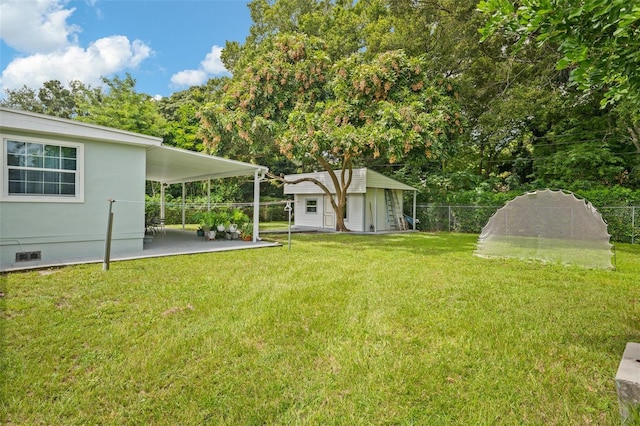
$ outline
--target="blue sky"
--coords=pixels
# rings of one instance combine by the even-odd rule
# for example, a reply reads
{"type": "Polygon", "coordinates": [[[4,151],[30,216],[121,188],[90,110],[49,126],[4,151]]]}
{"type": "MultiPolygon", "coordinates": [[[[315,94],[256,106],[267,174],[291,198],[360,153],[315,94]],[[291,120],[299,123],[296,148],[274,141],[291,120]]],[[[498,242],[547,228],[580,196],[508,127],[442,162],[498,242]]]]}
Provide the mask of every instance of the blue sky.
{"type": "Polygon", "coordinates": [[[0,92],[25,86],[37,89],[46,81],[56,79],[65,84],[75,79],[94,86],[100,84],[100,76],[114,77],[128,72],[137,80],[136,91],[155,96],[167,96],[174,92],[205,82],[213,76],[228,75],[219,59],[220,52],[227,40],[244,43],[252,22],[246,0],[0,0],[0,92]]]}

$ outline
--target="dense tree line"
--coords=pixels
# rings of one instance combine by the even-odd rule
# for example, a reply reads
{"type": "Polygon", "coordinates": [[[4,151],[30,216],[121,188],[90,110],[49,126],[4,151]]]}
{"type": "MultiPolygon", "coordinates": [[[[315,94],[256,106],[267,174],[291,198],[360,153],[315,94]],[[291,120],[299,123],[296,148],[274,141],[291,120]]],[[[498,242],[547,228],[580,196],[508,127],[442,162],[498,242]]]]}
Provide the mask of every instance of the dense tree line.
{"type": "MultiPolygon", "coordinates": [[[[586,0],[575,6],[570,2],[529,1],[526,7],[507,0],[362,0],[254,0],[249,3],[253,24],[245,43],[227,42],[222,59],[234,77],[217,79],[159,100],[135,91],[135,80],[129,76],[103,79],[104,86],[90,87],[80,82],[48,82],[38,89],[24,87],[8,91],[2,105],[101,124],[163,137],[166,144],[267,165],[274,174],[327,169],[344,171],[334,176],[337,188],[346,188],[350,167],[367,166],[421,188],[421,200],[429,202],[451,198],[452,193],[474,190],[492,192],[519,191],[548,187],[580,191],[604,188],[640,189],[640,24],[640,2],[586,0]]],[[[230,196],[243,198],[242,189],[230,196]]],[[[343,207],[338,196],[336,211],[343,207]]]]}

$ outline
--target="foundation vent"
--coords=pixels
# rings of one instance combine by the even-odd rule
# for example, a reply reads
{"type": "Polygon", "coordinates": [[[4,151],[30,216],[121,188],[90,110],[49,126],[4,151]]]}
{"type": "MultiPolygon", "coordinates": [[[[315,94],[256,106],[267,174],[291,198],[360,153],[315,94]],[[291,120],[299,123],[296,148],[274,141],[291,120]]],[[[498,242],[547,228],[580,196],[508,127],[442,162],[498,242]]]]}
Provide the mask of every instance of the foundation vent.
{"type": "Polygon", "coordinates": [[[29,252],[17,252],[15,257],[15,261],[18,262],[34,261],[41,260],[41,251],[33,251],[29,252]]]}

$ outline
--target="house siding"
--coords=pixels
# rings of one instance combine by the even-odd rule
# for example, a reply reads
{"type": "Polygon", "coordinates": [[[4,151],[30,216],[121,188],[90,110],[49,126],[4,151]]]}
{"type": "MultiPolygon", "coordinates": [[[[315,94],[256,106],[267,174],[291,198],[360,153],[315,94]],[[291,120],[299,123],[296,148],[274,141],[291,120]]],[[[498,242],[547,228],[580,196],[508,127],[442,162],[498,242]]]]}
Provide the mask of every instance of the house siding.
{"type": "MultiPolygon", "coordinates": [[[[41,264],[67,263],[94,258],[99,261],[104,254],[109,204],[108,199],[121,200],[113,205],[114,216],[112,246],[112,254],[142,251],[144,232],[145,146],[116,144],[83,139],[84,148],[84,171],[83,175],[84,201],[80,203],[2,201],[0,207],[0,270],[37,266],[41,264]],[[42,259],[38,261],[16,262],[16,252],[25,252],[41,251],[42,259]]],[[[62,139],[57,136],[50,139],[52,144],[62,139]]],[[[46,141],[46,137],[39,135],[39,139],[46,141]]]]}

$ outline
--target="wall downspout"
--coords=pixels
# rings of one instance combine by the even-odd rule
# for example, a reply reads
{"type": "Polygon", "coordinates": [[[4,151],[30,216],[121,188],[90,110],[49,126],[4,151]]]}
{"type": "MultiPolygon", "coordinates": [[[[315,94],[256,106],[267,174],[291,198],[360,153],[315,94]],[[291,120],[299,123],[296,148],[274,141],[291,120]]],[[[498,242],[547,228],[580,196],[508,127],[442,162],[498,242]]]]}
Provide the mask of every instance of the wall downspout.
{"type": "Polygon", "coordinates": [[[160,220],[163,222],[165,219],[165,184],[164,182],[160,182],[161,188],[160,210],[160,220]]]}

